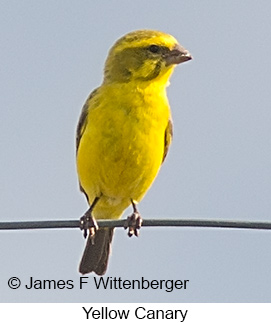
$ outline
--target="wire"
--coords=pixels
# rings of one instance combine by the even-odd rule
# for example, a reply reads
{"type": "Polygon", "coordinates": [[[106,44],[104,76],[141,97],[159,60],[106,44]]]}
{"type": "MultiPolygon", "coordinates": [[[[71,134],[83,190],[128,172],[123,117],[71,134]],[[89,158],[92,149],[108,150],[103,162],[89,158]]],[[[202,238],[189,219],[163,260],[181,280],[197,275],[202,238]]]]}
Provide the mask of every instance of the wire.
{"type": "MultiPolygon", "coordinates": [[[[171,219],[144,219],[142,226],[147,227],[195,227],[218,228],[224,228],[247,229],[252,229],[271,230],[271,222],[260,222],[238,221],[205,220],[171,219]]],[[[58,220],[56,221],[37,221],[15,222],[0,222],[0,230],[11,230],[34,229],[55,229],[76,228],[80,228],[80,220],[58,220]]],[[[120,220],[97,220],[99,227],[124,227],[126,222],[125,218],[120,220]]]]}

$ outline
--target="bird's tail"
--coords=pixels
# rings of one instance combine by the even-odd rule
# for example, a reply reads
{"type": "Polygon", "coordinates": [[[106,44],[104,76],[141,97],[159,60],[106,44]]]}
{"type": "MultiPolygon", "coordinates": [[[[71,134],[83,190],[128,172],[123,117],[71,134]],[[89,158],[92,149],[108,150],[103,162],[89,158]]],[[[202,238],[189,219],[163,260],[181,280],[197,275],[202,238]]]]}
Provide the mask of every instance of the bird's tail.
{"type": "Polygon", "coordinates": [[[92,271],[99,275],[103,275],[106,272],[110,250],[110,245],[112,240],[113,234],[113,228],[100,228],[95,234],[93,238],[89,236],[86,245],[80,264],[79,269],[80,274],[86,274],[92,272],[92,271]]]}

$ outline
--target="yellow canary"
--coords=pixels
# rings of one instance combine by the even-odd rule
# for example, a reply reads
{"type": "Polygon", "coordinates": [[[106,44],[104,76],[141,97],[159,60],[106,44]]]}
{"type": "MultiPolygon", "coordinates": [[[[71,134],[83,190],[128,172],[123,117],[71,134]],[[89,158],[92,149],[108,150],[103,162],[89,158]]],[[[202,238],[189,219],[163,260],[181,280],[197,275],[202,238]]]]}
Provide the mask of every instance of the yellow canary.
{"type": "Polygon", "coordinates": [[[105,65],[102,85],[93,91],[88,98],[84,106],[78,123],[76,143],[77,147],[77,168],[81,191],[86,195],[90,207],[81,221],[92,227],[80,265],[79,271],[83,274],[94,272],[99,275],[103,275],[107,268],[108,260],[113,233],[113,228],[104,228],[96,230],[95,219],[118,219],[129,205],[133,206],[134,212],[129,223],[129,235],[136,234],[140,224],[139,215],[135,205],[142,199],[154,180],[167,154],[172,138],[172,126],[170,109],[166,92],[170,77],[176,64],[187,61],[192,58],[189,52],[179,44],[173,36],[159,31],[147,30],[138,30],[127,34],[118,40],[109,52],[105,65]]]}

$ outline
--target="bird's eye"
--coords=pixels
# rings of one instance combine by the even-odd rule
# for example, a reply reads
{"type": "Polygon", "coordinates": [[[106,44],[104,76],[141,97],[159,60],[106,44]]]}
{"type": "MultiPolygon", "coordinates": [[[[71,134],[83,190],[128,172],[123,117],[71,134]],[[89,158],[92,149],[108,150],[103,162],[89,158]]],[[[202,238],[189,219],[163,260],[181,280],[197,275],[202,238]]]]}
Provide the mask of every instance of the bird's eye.
{"type": "Polygon", "coordinates": [[[160,47],[156,45],[150,45],[148,49],[149,49],[150,52],[154,53],[158,53],[160,51],[160,47]]]}

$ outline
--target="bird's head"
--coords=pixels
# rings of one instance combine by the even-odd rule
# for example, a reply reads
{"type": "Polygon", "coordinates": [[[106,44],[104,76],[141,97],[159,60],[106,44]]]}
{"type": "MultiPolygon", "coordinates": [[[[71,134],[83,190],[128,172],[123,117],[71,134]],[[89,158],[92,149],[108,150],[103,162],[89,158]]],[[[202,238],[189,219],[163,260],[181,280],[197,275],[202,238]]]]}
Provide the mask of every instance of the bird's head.
{"type": "Polygon", "coordinates": [[[191,59],[192,57],[188,51],[180,45],[174,37],[168,34],[159,31],[147,30],[139,30],[127,34],[118,40],[110,50],[105,64],[104,77],[104,82],[107,83],[116,82],[123,83],[134,82],[142,84],[148,82],[157,80],[162,83],[166,84],[172,72],[175,65],[187,61],[191,59]]]}

